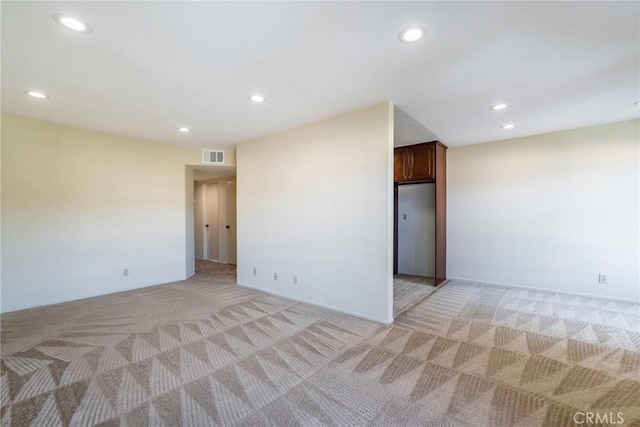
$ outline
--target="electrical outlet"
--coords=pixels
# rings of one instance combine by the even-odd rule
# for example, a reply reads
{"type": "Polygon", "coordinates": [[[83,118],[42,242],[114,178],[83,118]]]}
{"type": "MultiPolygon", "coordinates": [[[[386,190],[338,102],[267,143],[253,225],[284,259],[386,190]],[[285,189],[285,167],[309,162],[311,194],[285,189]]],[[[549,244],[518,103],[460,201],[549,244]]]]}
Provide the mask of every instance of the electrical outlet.
{"type": "Polygon", "coordinates": [[[276,271],[274,274],[274,280],[276,280],[277,282],[278,278],[278,274],[276,271]]]}
{"type": "Polygon", "coordinates": [[[403,220],[407,220],[407,214],[405,214],[407,213],[403,214],[403,220]]]}
{"type": "Polygon", "coordinates": [[[607,274],[600,273],[599,276],[599,283],[604,284],[608,284],[608,278],[607,274]]]}
{"type": "Polygon", "coordinates": [[[294,275],[293,278],[293,284],[298,284],[298,280],[297,275],[294,275]]]}
{"type": "Polygon", "coordinates": [[[253,276],[255,276],[257,275],[257,271],[256,267],[253,267],[253,272],[252,270],[253,276]]]}
{"type": "Polygon", "coordinates": [[[122,270],[122,275],[124,276],[128,276],[129,274],[129,270],[130,269],[126,268],[122,270]]]}

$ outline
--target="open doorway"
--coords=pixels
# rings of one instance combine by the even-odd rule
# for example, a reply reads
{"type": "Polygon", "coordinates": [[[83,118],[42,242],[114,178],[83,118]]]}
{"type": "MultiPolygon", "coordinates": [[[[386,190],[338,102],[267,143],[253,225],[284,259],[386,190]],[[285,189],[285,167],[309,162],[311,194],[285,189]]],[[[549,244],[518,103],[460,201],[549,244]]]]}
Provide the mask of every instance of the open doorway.
{"type": "Polygon", "coordinates": [[[191,215],[193,221],[187,223],[188,230],[187,235],[191,234],[193,239],[187,241],[188,246],[187,251],[192,251],[194,274],[208,265],[210,269],[212,264],[220,265],[214,269],[219,269],[226,265],[233,268],[234,272],[237,261],[236,198],[236,166],[189,166],[192,171],[192,177],[188,184],[187,195],[191,194],[190,202],[193,208],[191,215]]]}
{"type": "Polygon", "coordinates": [[[398,274],[431,279],[433,286],[435,277],[435,184],[431,183],[404,184],[398,187],[398,274]]]}
{"type": "Polygon", "coordinates": [[[195,256],[197,260],[206,260],[235,265],[237,260],[236,247],[237,232],[236,227],[236,192],[235,177],[220,179],[194,183],[194,232],[195,256]]]}
{"type": "Polygon", "coordinates": [[[416,302],[421,300],[435,290],[435,184],[431,183],[397,185],[397,206],[398,216],[397,235],[398,243],[397,258],[397,273],[394,277],[394,315],[398,315],[410,307],[416,302]]]}

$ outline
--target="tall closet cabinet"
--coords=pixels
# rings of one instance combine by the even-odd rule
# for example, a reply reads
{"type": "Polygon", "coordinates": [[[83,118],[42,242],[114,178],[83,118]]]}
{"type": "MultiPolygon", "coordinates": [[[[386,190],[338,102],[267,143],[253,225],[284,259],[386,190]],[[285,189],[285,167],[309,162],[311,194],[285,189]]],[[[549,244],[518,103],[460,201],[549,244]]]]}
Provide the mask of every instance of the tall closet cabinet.
{"type": "Polygon", "coordinates": [[[402,185],[426,183],[435,184],[435,282],[436,286],[443,283],[446,279],[446,154],[447,146],[437,140],[423,143],[395,148],[394,153],[394,274],[398,274],[398,186],[402,185]]]}

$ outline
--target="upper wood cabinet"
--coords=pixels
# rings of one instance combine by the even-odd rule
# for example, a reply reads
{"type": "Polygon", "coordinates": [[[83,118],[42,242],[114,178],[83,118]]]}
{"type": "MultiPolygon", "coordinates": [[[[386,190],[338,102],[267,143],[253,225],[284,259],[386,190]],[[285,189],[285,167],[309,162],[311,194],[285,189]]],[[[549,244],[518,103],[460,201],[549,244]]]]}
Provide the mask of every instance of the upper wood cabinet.
{"type": "Polygon", "coordinates": [[[404,180],[407,174],[405,172],[408,154],[408,150],[404,148],[395,148],[394,151],[394,182],[398,182],[404,180]]]}
{"type": "Polygon", "coordinates": [[[405,182],[414,182],[433,181],[435,178],[435,146],[436,142],[428,142],[430,143],[418,144],[394,149],[394,182],[400,183],[405,182]]]}

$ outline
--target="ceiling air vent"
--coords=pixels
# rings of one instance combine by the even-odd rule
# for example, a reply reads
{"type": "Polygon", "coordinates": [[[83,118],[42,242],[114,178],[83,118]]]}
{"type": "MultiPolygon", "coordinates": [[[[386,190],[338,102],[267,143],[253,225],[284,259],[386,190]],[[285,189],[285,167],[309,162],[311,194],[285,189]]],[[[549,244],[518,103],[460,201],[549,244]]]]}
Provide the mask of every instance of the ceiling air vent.
{"type": "Polygon", "coordinates": [[[224,151],[206,150],[202,150],[202,164],[224,164],[224,151]]]}

